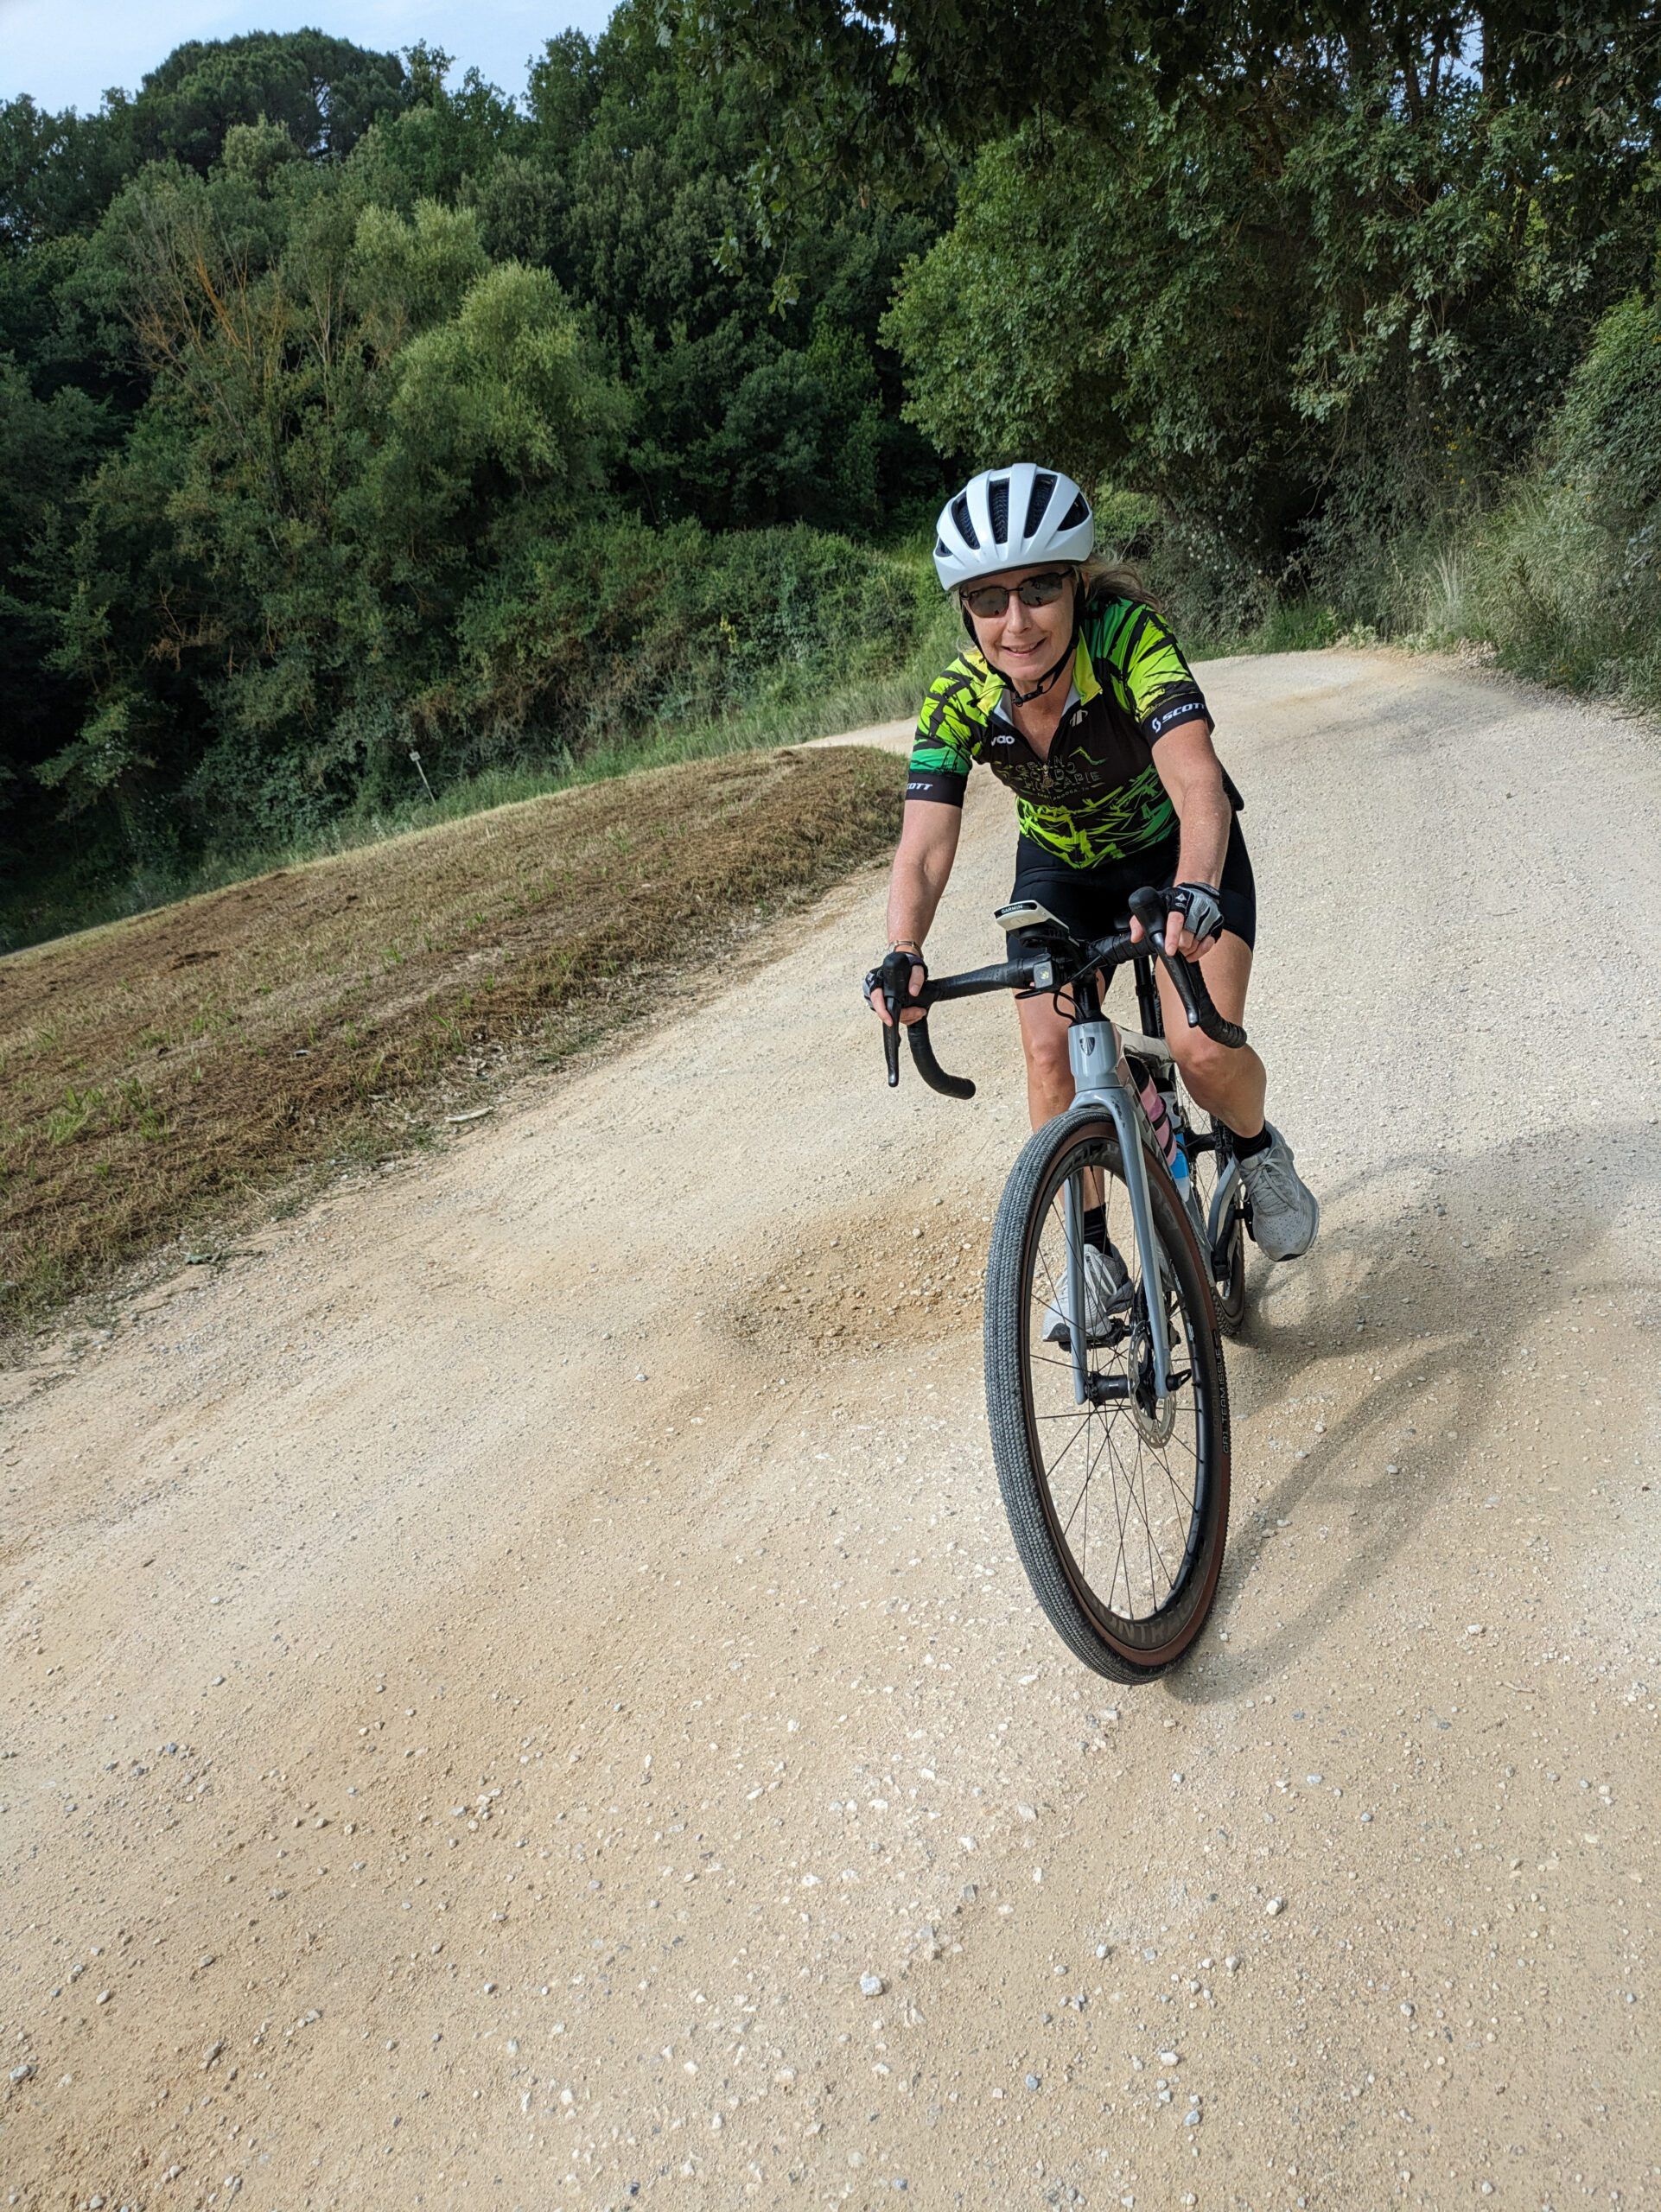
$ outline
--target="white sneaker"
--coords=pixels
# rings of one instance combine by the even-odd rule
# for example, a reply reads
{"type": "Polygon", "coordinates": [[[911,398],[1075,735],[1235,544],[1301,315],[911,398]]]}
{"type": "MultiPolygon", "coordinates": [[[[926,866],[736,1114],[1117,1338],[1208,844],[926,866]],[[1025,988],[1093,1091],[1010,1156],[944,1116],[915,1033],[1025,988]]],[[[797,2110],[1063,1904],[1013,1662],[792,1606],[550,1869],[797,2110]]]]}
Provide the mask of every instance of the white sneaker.
{"type": "MultiPolygon", "coordinates": [[[[1087,1344],[1102,1340],[1112,1319],[1128,1301],[1129,1278],[1122,1258],[1111,1246],[1104,1252],[1087,1244],[1083,1255],[1087,1344]]],[[[1041,1336],[1043,1341],[1071,1348],[1072,1331],[1066,1305],[1067,1286],[1064,1281],[1056,1300],[1047,1308],[1041,1336]]]]}

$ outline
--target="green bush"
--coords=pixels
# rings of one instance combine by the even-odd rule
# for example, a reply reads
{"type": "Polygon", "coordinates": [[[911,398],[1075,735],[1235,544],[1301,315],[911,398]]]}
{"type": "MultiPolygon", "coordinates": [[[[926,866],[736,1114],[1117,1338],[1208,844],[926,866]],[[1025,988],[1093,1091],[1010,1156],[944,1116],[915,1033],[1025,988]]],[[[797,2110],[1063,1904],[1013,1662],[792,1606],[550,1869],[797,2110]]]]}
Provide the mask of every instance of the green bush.
{"type": "Polygon", "coordinates": [[[1543,463],[1472,536],[1457,624],[1492,643],[1505,664],[1525,674],[1575,687],[1661,703],[1661,304],[1634,297],[1610,310],[1570,384],[1550,433],[1543,463]]]}
{"type": "Polygon", "coordinates": [[[461,677],[436,709],[488,750],[553,750],[577,760],[597,746],[640,739],[670,724],[697,722],[793,702],[829,686],[894,671],[911,656],[929,625],[939,594],[926,562],[879,551],[800,524],[715,535],[691,520],[658,529],[629,517],[584,525],[533,548],[498,584],[475,595],[458,620],[461,677]]]}

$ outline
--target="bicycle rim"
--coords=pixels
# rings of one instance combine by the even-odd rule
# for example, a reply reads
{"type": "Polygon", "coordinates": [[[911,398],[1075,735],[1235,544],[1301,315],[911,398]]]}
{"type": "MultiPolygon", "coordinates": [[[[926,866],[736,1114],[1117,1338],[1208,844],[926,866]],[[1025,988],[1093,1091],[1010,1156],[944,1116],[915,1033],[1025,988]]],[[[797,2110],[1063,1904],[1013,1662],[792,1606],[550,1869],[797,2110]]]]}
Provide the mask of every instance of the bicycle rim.
{"type": "Polygon", "coordinates": [[[1109,1123],[1062,1121],[1038,1132],[1023,1152],[1003,1198],[989,1254],[986,1357],[989,1416],[999,1479],[1017,1549],[1042,1609],[1070,1649],[1094,1670],[1123,1680],[1154,1675],[1181,1656],[1199,1633],[1213,1599],[1225,1541],[1229,1480],[1229,1415],[1214,1301],[1192,1231],[1163,1167],[1149,1157],[1150,1196],[1177,1388],[1157,1392],[1136,1249],[1116,1135],[1109,1123]],[[1078,1403],[1070,1343],[1050,1340],[1065,1279],[1065,1192],[1070,1179],[1091,1170],[1100,1177],[1110,1244],[1122,1256],[1130,1290],[1118,1310],[1091,1329],[1086,1363],[1091,1397],[1078,1403]]]}

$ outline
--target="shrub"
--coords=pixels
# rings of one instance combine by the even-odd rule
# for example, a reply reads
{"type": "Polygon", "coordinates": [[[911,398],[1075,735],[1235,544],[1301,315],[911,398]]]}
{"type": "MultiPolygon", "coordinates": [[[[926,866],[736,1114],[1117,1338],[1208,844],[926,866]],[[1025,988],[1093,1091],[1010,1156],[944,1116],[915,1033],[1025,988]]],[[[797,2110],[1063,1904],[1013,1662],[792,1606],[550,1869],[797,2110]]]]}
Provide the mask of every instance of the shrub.
{"type": "Polygon", "coordinates": [[[1570,384],[1550,430],[1543,464],[1473,536],[1468,595],[1470,625],[1495,645],[1506,664],[1527,674],[1581,689],[1624,693],[1650,702],[1661,702],[1661,305],[1635,297],[1610,310],[1570,384]]]}

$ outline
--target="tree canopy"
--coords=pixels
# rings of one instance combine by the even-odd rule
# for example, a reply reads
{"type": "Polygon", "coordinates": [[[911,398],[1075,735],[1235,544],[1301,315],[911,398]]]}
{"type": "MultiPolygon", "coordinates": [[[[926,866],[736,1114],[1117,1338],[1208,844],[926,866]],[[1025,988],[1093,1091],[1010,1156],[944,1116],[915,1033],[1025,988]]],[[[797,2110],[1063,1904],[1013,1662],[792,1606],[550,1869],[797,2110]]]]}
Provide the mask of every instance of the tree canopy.
{"type": "MultiPolygon", "coordinates": [[[[0,104],[0,863],[143,868],[149,857],[284,832],[408,786],[413,747],[436,775],[569,753],[742,688],[765,652],[806,664],[787,630],[834,632],[848,609],[896,652],[916,617],[888,550],[923,543],[934,502],[970,467],[1038,453],[1091,483],[1218,629],[1241,623],[1276,588],[1390,575],[1399,545],[1483,503],[1527,455],[1597,451],[1600,484],[1649,484],[1618,419],[1645,375],[1661,194],[1661,9],[1656,0],[1440,6],[1279,0],[626,0],[600,39],[563,34],[508,92],[424,47],[378,54],[314,31],[189,43],[89,117],[0,104]]],[[[1621,492],[1622,545],[1647,547],[1661,518],[1621,492]]]]}
{"type": "Polygon", "coordinates": [[[0,107],[0,618],[8,644],[0,686],[0,791],[14,866],[54,847],[167,856],[215,839],[278,836],[409,783],[414,744],[434,775],[583,741],[554,646],[538,687],[515,595],[547,606],[550,562],[591,566],[586,545],[636,516],[659,531],[799,525],[868,532],[940,491],[941,461],[901,416],[899,365],[878,327],[901,266],[939,232],[926,214],[847,203],[794,227],[787,262],[758,223],[748,178],[767,149],[767,105],[741,69],[715,85],[689,75],[646,12],[625,8],[598,42],[571,33],[550,42],[517,100],[427,49],[379,55],[313,32],[189,44],[93,117],[48,116],[26,98],[0,107]]]}

